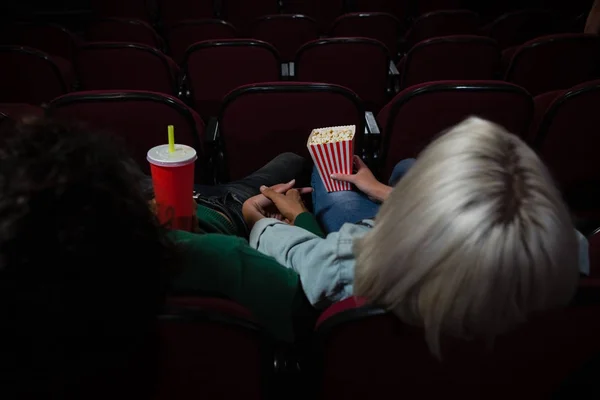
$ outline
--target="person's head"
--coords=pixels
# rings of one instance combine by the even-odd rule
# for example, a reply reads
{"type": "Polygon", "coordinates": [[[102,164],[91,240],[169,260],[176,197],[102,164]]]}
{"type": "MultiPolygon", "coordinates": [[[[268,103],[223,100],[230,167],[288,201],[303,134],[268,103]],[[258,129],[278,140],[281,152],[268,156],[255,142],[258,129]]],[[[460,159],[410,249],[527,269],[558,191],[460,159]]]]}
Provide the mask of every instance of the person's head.
{"type": "Polygon", "coordinates": [[[387,307],[407,323],[423,326],[428,344],[433,353],[440,357],[440,335],[446,335],[464,338],[491,339],[524,321],[529,314],[565,305],[574,293],[578,278],[578,240],[567,209],[548,171],[538,157],[524,142],[501,127],[478,118],[469,118],[451,129],[428,146],[420,155],[414,165],[400,181],[377,215],[375,228],[356,244],[355,294],[387,307]]]}
{"type": "Polygon", "coordinates": [[[136,166],[115,140],[104,134],[96,134],[81,126],[62,124],[41,119],[15,125],[2,134],[0,149],[0,316],[5,346],[2,358],[14,360],[13,373],[21,366],[32,389],[63,393],[67,385],[83,382],[97,371],[123,365],[122,351],[135,348],[152,329],[157,312],[164,299],[168,269],[174,259],[171,246],[157,224],[139,188],[136,166]]]}

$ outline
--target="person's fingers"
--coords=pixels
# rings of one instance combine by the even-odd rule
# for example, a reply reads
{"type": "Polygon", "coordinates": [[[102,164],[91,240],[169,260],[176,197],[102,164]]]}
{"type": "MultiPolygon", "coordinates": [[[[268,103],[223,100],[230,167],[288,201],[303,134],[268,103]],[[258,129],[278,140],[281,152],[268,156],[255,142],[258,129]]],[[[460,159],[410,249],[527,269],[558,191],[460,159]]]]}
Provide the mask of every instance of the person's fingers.
{"type": "Polygon", "coordinates": [[[357,170],[361,170],[363,168],[367,167],[363,160],[358,155],[354,155],[354,162],[357,169],[357,170]]]}
{"type": "Polygon", "coordinates": [[[354,183],[356,175],[338,174],[333,174],[332,173],[331,178],[338,181],[353,183],[354,183]]]}
{"type": "Polygon", "coordinates": [[[286,193],[286,197],[288,197],[292,199],[297,201],[301,201],[301,199],[300,192],[296,189],[291,189],[286,193]]]}
{"type": "Polygon", "coordinates": [[[286,183],[279,184],[269,187],[273,190],[278,193],[285,193],[295,185],[295,179],[292,179],[290,182],[286,183]]]}
{"type": "Polygon", "coordinates": [[[265,186],[264,185],[260,187],[260,189],[261,193],[267,198],[275,203],[279,200],[280,196],[284,196],[283,194],[279,193],[273,189],[265,186]]]}
{"type": "Polygon", "coordinates": [[[302,187],[304,188],[300,188],[296,189],[301,193],[299,194],[306,194],[314,192],[312,187],[302,187]]]}

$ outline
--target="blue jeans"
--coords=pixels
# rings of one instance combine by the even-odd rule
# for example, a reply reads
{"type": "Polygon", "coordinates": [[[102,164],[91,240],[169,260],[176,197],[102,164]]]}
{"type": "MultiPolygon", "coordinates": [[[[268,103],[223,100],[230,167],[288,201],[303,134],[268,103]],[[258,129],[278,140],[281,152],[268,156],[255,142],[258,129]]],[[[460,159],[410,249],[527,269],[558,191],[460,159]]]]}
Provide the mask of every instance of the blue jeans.
{"type": "MultiPolygon", "coordinates": [[[[328,193],[324,186],[316,168],[313,169],[311,184],[314,190],[312,195],[313,201],[314,213],[323,228],[327,233],[338,231],[344,223],[355,223],[365,219],[373,218],[378,212],[381,205],[371,200],[363,193],[357,190],[334,192],[328,193]]],[[[414,163],[416,159],[405,159],[396,164],[390,177],[389,185],[394,186],[401,179],[414,163]]]]}

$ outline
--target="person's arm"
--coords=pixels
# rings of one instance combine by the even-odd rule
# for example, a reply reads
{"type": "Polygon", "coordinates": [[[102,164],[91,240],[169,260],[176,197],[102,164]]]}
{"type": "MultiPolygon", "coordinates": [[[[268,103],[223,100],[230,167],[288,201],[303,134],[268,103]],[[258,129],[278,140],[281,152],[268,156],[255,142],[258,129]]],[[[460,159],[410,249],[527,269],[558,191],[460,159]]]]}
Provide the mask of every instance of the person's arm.
{"type": "Polygon", "coordinates": [[[588,16],[584,32],[592,34],[600,34],[600,0],[595,0],[588,16]]]}
{"type": "Polygon", "coordinates": [[[322,238],[326,236],[325,235],[313,214],[307,211],[295,217],[294,224],[295,226],[300,227],[322,238]]]}
{"type": "Polygon", "coordinates": [[[355,155],[354,158],[354,165],[356,169],[356,173],[351,175],[343,174],[332,174],[331,178],[339,181],[351,183],[368,196],[376,201],[383,202],[388,198],[393,188],[378,181],[368,167],[362,160],[360,157],[355,155]]]}
{"type": "Polygon", "coordinates": [[[326,238],[322,238],[300,227],[292,226],[273,218],[265,218],[256,223],[250,234],[250,245],[261,253],[271,256],[280,264],[298,273],[307,297],[311,304],[317,308],[322,308],[350,296],[353,279],[354,256],[352,252],[352,237],[368,230],[368,228],[356,225],[349,225],[339,232],[329,234],[326,238]]]}

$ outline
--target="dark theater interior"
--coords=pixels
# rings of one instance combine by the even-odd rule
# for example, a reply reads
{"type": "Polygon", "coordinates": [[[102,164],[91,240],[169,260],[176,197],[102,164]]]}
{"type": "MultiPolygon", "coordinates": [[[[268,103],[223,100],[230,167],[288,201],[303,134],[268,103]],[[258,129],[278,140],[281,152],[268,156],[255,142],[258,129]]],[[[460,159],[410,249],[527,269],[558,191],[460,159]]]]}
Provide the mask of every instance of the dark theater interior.
{"type": "Polygon", "coordinates": [[[164,400],[377,399],[600,399],[600,0],[5,0],[0,6],[0,399],[164,400]]]}

